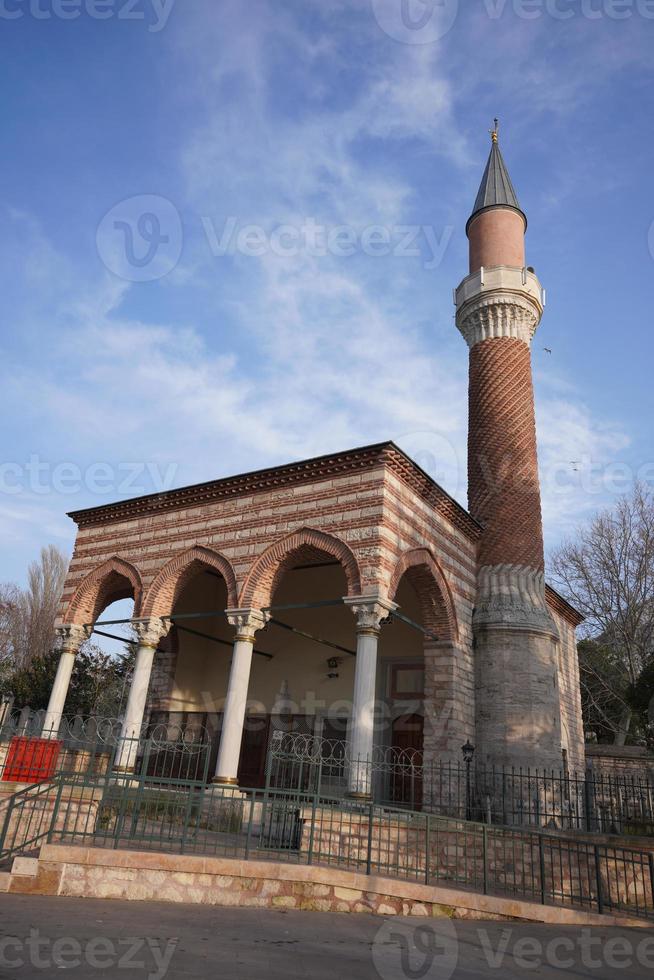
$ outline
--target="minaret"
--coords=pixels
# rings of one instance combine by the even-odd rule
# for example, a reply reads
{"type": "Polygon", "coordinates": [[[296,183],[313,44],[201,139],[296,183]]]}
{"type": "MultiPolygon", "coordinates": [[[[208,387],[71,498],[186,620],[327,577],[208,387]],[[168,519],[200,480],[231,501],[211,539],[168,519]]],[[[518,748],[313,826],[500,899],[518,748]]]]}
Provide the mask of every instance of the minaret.
{"type": "Polygon", "coordinates": [[[561,768],[561,729],[558,678],[558,635],[545,601],[544,555],[530,346],[543,314],[544,294],[538,278],[525,262],[526,217],[520,207],[499,146],[496,120],[489,159],[467,229],[471,272],[456,291],[457,325],[470,349],[469,388],[468,489],[470,513],[484,526],[478,557],[477,597],[473,625],[475,635],[477,744],[479,761],[501,765],[561,768]]]}

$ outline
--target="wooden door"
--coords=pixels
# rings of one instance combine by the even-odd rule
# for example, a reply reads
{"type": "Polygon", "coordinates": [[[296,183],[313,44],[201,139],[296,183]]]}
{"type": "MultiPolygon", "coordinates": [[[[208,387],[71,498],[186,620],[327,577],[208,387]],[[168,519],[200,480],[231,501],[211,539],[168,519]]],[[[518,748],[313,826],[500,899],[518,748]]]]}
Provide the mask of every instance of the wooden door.
{"type": "Polygon", "coordinates": [[[265,786],[265,776],[267,752],[270,728],[270,716],[249,716],[246,722],[243,734],[238,774],[239,785],[245,788],[261,788],[265,786]]]}
{"type": "Polygon", "coordinates": [[[424,717],[420,714],[414,713],[394,719],[392,734],[392,744],[398,758],[391,780],[391,801],[408,806],[413,809],[420,809],[422,805],[423,782],[422,777],[424,717]]]}

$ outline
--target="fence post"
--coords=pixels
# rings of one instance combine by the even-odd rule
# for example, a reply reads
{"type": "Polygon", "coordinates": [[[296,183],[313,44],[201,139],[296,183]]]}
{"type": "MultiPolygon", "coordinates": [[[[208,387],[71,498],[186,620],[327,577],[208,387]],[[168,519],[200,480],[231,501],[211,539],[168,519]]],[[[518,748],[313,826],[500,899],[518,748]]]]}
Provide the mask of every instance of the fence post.
{"type": "Polygon", "coordinates": [[[603,914],[604,909],[603,892],[600,862],[600,848],[598,844],[594,844],[594,850],[597,896],[598,913],[603,914]]]}
{"type": "Polygon", "coordinates": [[[114,841],[113,845],[114,849],[118,849],[119,845],[119,841],[123,830],[127,806],[128,788],[129,784],[127,778],[121,778],[121,780],[116,782],[116,786],[120,787],[122,791],[121,797],[119,803],[114,834],[114,841]]]}
{"type": "Polygon", "coordinates": [[[649,869],[650,877],[650,884],[652,903],[652,908],[654,911],[654,853],[650,852],[648,856],[649,869]]]}
{"type": "Polygon", "coordinates": [[[320,748],[320,752],[319,756],[317,776],[317,784],[315,788],[315,792],[319,794],[321,793],[322,789],[323,763],[323,757],[322,748],[320,748]]]}
{"type": "MultiPolygon", "coordinates": [[[[152,745],[152,739],[148,737],[145,741],[143,756],[141,757],[140,774],[144,779],[148,776],[148,772],[152,745]]],[[[136,756],[138,759],[139,738],[136,738],[136,756]]],[[[135,770],[134,775],[138,775],[135,765],[135,770]]]]}
{"type": "MultiPolygon", "coordinates": [[[[266,794],[272,784],[273,757],[275,745],[275,738],[276,732],[273,732],[272,738],[271,738],[268,750],[266,762],[266,773],[265,786],[266,794]]],[[[222,736],[222,730],[221,732],[221,738],[222,736]]]]}
{"type": "Polygon", "coordinates": [[[245,860],[249,859],[251,840],[253,825],[255,801],[255,795],[253,792],[250,797],[248,825],[245,848],[245,860]]]}
{"type": "Polygon", "coordinates": [[[430,852],[431,848],[430,846],[431,842],[430,827],[430,816],[427,812],[426,817],[425,844],[425,884],[429,886],[430,880],[430,852]]]}
{"type": "Polygon", "coordinates": [[[544,839],[542,834],[538,834],[539,858],[540,875],[541,897],[541,904],[546,905],[546,872],[544,848],[544,839]]]}
{"type": "Polygon", "coordinates": [[[50,827],[48,831],[47,842],[48,844],[52,843],[53,834],[56,827],[56,823],[59,811],[63,789],[63,781],[61,777],[59,777],[59,783],[56,797],[52,813],[50,827]]]}
{"type": "Polygon", "coordinates": [[[0,855],[3,852],[10,825],[11,818],[14,808],[15,797],[9,797],[7,811],[0,836],[0,855]]]}
{"type": "MultiPolygon", "coordinates": [[[[186,845],[188,833],[193,813],[194,797],[194,790],[192,789],[188,792],[184,815],[184,820],[180,845],[180,853],[184,854],[186,845]]],[[[198,822],[202,811],[203,801],[203,792],[200,799],[198,814],[198,822]]],[[[141,799],[141,795],[139,795],[138,804],[138,809],[140,814],[141,799]]],[[[131,827],[135,827],[134,821],[131,827]]],[[[172,816],[174,820],[174,814],[172,816]]]]}
{"type": "Polygon", "coordinates": [[[317,793],[314,793],[312,803],[310,836],[307,860],[307,864],[310,865],[313,863],[313,857],[315,834],[315,830],[317,807],[318,797],[317,793]]]}
{"type": "Polygon", "coordinates": [[[488,895],[488,830],[486,825],[484,824],[482,828],[482,847],[483,869],[483,894],[488,895]]]}
{"type": "Polygon", "coordinates": [[[208,777],[209,773],[209,767],[211,752],[211,745],[208,739],[204,749],[204,763],[203,770],[202,781],[205,786],[209,781],[208,777]]]}
{"type": "Polygon", "coordinates": [[[372,848],[373,828],[374,808],[374,804],[370,804],[369,809],[369,826],[368,835],[367,854],[366,871],[367,875],[371,875],[372,867],[372,848]]]}
{"type": "Polygon", "coordinates": [[[585,769],[584,788],[585,822],[586,829],[589,833],[593,829],[592,825],[593,795],[591,784],[591,769],[585,769]]]}

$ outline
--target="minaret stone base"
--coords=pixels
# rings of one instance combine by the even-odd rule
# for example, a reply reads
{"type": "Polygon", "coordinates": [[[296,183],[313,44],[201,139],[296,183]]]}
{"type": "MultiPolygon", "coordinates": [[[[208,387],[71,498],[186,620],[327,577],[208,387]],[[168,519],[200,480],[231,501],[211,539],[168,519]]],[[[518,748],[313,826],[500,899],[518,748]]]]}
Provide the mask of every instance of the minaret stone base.
{"type": "Polygon", "coordinates": [[[561,747],[560,695],[558,677],[559,638],[557,629],[545,601],[545,588],[543,574],[521,566],[487,566],[479,571],[477,602],[473,622],[476,670],[476,729],[478,762],[488,766],[560,770],[562,762],[561,747]]]}

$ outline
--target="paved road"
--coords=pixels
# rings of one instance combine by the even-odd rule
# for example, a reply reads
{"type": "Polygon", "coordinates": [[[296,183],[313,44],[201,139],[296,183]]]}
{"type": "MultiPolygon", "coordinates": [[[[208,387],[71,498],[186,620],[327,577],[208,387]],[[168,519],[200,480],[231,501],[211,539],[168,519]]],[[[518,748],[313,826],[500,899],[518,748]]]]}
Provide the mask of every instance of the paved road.
{"type": "Polygon", "coordinates": [[[82,980],[130,980],[192,978],[228,980],[464,980],[485,976],[506,980],[517,978],[608,977],[649,978],[654,977],[654,930],[587,930],[504,923],[434,921],[366,916],[229,909],[164,904],[116,902],[0,895],[0,977],[19,980],[67,975],[82,980]]]}

